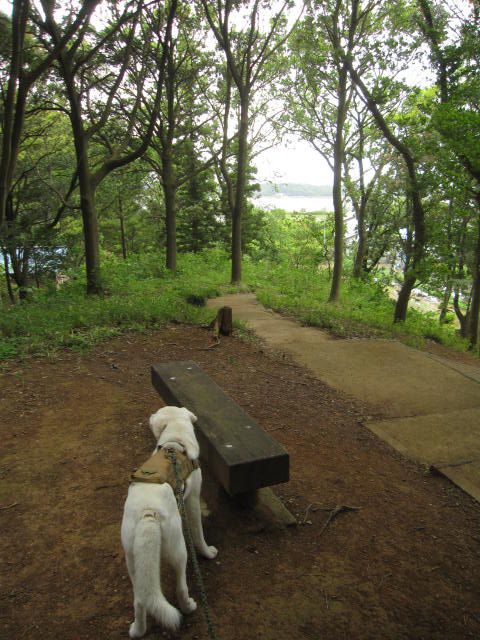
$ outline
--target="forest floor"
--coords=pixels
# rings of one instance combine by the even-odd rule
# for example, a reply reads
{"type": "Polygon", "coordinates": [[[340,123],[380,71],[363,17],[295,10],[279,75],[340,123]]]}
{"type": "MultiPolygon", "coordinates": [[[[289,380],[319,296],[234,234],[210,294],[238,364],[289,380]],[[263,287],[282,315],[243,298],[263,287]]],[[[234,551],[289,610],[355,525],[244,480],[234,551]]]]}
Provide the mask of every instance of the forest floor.
{"type": "MultiPolygon", "coordinates": [[[[373,408],[325,384],[284,355],[274,353],[259,342],[224,337],[218,347],[210,349],[211,335],[204,329],[174,324],[156,332],[122,336],[101,344],[85,355],[66,351],[53,360],[31,359],[13,363],[2,373],[0,407],[0,522],[1,534],[0,637],[9,640],[74,640],[126,638],[133,612],[132,593],[118,536],[130,471],[149,456],[154,443],[147,425],[149,415],[162,405],[150,382],[150,364],[171,360],[195,360],[234,399],[285,447],[291,456],[291,481],[275,490],[301,523],[297,527],[271,531],[228,500],[208,477],[204,495],[212,512],[205,524],[206,540],[220,549],[216,561],[200,561],[219,640],[374,639],[459,639],[480,637],[480,505],[444,478],[430,475],[423,468],[401,456],[362,425],[373,408]],[[341,513],[323,530],[330,509],[337,505],[356,506],[360,510],[341,513]]],[[[186,619],[177,637],[187,640],[208,638],[200,609],[186,619]]],[[[163,578],[166,594],[172,598],[172,577],[166,569],[163,578]]],[[[199,600],[194,578],[189,576],[192,594],[199,600]]],[[[157,629],[149,638],[170,637],[157,629]]]]}

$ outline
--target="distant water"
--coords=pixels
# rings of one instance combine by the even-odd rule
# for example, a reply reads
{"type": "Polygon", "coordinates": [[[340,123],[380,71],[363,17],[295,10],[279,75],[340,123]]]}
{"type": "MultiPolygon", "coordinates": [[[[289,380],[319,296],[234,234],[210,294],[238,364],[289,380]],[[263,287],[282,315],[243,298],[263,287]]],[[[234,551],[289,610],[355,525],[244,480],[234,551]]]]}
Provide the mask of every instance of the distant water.
{"type": "MultiPolygon", "coordinates": [[[[290,212],[311,212],[322,211],[333,212],[333,198],[329,196],[313,197],[307,197],[287,196],[280,194],[272,196],[261,196],[252,200],[260,208],[268,210],[277,208],[290,212]]],[[[345,219],[345,224],[346,240],[351,240],[356,232],[356,222],[355,217],[352,212],[346,212],[345,219]]]]}
{"type": "Polygon", "coordinates": [[[261,196],[252,200],[259,207],[265,209],[272,209],[277,208],[291,212],[295,211],[299,212],[303,211],[307,212],[322,211],[333,211],[333,200],[331,196],[311,197],[287,196],[280,194],[272,196],[261,196]]]}

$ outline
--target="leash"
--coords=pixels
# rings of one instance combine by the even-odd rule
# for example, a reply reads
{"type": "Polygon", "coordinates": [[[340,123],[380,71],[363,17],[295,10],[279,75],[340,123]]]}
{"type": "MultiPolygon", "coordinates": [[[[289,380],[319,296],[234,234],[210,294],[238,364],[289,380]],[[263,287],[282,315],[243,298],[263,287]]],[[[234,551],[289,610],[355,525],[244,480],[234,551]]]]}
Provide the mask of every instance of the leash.
{"type": "Polygon", "coordinates": [[[175,450],[169,449],[166,453],[167,457],[171,460],[174,471],[176,483],[175,494],[180,513],[182,520],[187,541],[187,546],[189,551],[198,588],[200,595],[200,599],[206,622],[210,640],[218,640],[214,628],[212,621],[210,608],[208,604],[206,592],[197,556],[194,545],[193,539],[186,512],[185,503],[183,497],[183,488],[175,450]]]}

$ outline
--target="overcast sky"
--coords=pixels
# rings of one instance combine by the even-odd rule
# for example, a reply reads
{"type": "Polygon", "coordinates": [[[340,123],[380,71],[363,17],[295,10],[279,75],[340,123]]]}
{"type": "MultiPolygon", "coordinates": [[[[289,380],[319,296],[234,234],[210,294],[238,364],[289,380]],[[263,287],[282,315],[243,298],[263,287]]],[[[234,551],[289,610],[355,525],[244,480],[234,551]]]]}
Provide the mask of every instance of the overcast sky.
{"type": "MultiPolygon", "coordinates": [[[[283,144],[264,152],[254,160],[258,170],[257,179],[279,183],[279,182],[302,183],[318,185],[331,185],[333,181],[332,173],[325,160],[306,142],[299,140],[290,142],[287,146],[283,144]]],[[[0,10],[6,13],[11,13],[11,3],[7,0],[0,0],[0,10]]],[[[467,0],[455,0],[456,6],[466,12],[468,5],[467,0]]]]}
{"type": "Polygon", "coordinates": [[[307,143],[299,140],[286,147],[282,145],[264,152],[254,160],[258,170],[257,179],[269,181],[276,183],[301,183],[319,185],[331,185],[333,181],[332,172],[321,155],[307,143]]]}

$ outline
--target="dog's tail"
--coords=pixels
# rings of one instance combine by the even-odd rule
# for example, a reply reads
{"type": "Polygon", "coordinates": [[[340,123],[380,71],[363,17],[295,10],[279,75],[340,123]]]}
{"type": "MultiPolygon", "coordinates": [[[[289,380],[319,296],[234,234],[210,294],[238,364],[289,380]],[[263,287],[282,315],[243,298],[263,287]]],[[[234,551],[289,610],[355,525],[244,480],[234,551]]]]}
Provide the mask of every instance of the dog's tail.
{"type": "Polygon", "coordinates": [[[167,629],[174,631],[178,630],[182,617],[179,611],[167,601],[162,592],[160,581],[161,539],[160,523],[153,513],[144,515],[136,526],[134,542],[135,594],[135,600],[142,604],[155,619],[167,629]]]}

